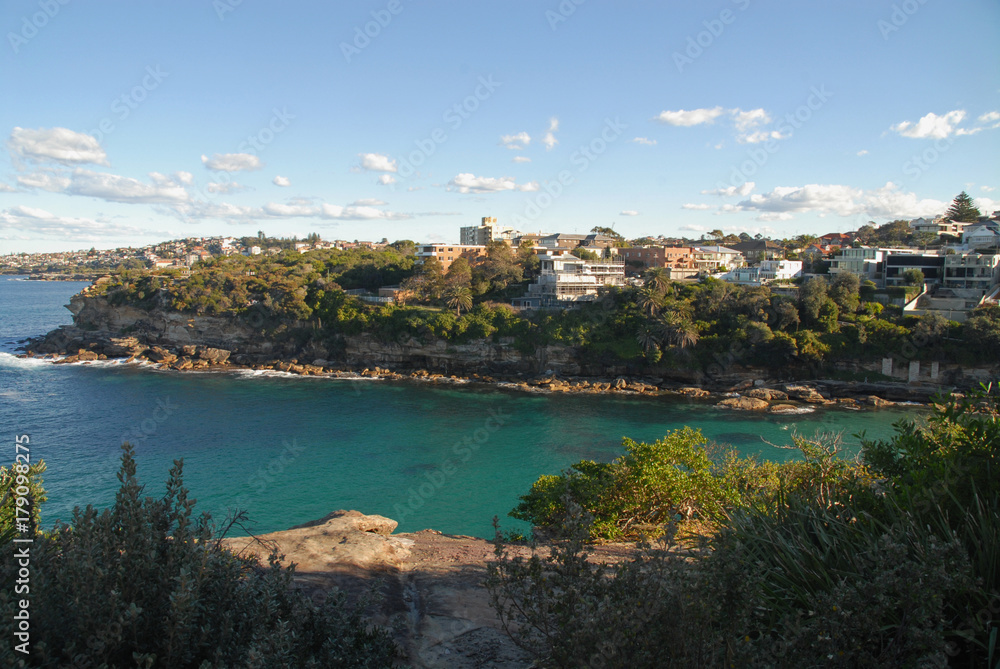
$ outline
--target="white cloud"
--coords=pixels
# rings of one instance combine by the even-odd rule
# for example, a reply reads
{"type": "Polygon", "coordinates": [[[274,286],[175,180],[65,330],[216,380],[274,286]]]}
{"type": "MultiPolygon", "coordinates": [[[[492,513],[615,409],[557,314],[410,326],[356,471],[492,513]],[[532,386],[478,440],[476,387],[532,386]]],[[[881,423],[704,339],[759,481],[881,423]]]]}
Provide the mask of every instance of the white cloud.
{"type": "Polygon", "coordinates": [[[76,240],[93,240],[118,239],[126,235],[140,235],[146,237],[154,235],[169,236],[170,232],[143,229],[84,218],[66,217],[58,216],[42,209],[23,206],[17,206],[0,212],[0,229],[18,229],[31,232],[37,235],[76,240]]]}
{"type": "Polygon", "coordinates": [[[396,173],[398,169],[396,161],[385,155],[374,153],[367,153],[363,154],[359,154],[360,159],[360,167],[365,170],[396,173]]]}
{"type": "Polygon", "coordinates": [[[723,107],[717,107],[713,108],[705,108],[690,110],[664,111],[652,119],[660,122],[675,126],[689,127],[706,123],[713,123],[723,112],[723,107]]]}
{"type": "Polygon", "coordinates": [[[255,155],[244,153],[233,153],[229,154],[215,154],[210,158],[205,155],[201,156],[202,163],[209,169],[217,171],[235,172],[236,171],[252,171],[260,169],[262,166],[260,159],[255,155]]]}
{"type": "Polygon", "coordinates": [[[784,221],[791,220],[795,217],[791,214],[786,212],[767,212],[756,217],[756,219],[765,222],[784,221]]]}
{"type": "Polygon", "coordinates": [[[501,143],[505,148],[515,150],[520,150],[524,148],[530,143],[531,139],[530,135],[526,132],[523,131],[516,134],[500,136],[501,143]]]}
{"type": "Polygon", "coordinates": [[[41,171],[17,177],[18,183],[27,188],[95,198],[109,201],[133,204],[165,204],[183,202],[189,199],[188,191],[178,180],[155,172],[150,174],[152,183],[145,183],[133,178],[107,173],[96,172],[81,168],[77,168],[70,173],[53,171],[41,171]]]}
{"type": "Polygon", "coordinates": [[[24,175],[17,177],[18,184],[29,189],[39,189],[51,192],[64,192],[71,182],[70,178],[61,175],[61,173],[52,171],[41,171],[24,175]]]}
{"type": "Polygon", "coordinates": [[[411,214],[382,210],[369,205],[361,205],[354,203],[346,206],[334,205],[326,203],[314,204],[306,199],[294,199],[286,203],[269,202],[260,207],[243,206],[234,204],[199,201],[175,205],[166,211],[184,220],[216,219],[238,224],[251,223],[264,219],[313,218],[320,220],[402,220],[412,218],[411,214]]]}
{"type": "Polygon", "coordinates": [[[994,187],[983,185],[985,186],[981,186],[981,190],[985,191],[986,192],[990,192],[994,191],[994,187]]]}
{"type": "Polygon", "coordinates": [[[858,156],[864,156],[869,154],[868,150],[864,149],[859,151],[855,154],[858,156]]]}
{"type": "Polygon", "coordinates": [[[711,205],[705,204],[686,203],[682,205],[682,208],[688,210],[706,210],[711,209],[711,205]]]}
{"type": "Polygon", "coordinates": [[[620,212],[620,215],[625,216],[638,216],[639,212],[635,210],[624,210],[620,212]]]}
{"type": "Polygon", "coordinates": [[[524,156],[517,156],[513,157],[512,162],[517,163],[526,163],[531,162],[531,158],[524,156]]]}
{"type": "Polygon", "coordinates": [[[966,114],[965,110],[955,110],[940,116],[933,113],[928,113],[915,123],[907,121],[891,126],[891,130],[905,137],[912,138],[929,138],[944,139],[956,132],[958,124],[965,118],[966,114]]]}
{"type": "Polygon", "coordinates": [[[906,219],[940,214],[947,208],[948,203],[931,199],[921,199],[914,193],[901,191],[897,185],[890,182],[883,187],[867,191],[843,185],[829,185],[811,184],[799,187],[778,187],[767,193],[754,195],[735,206],[734,210],[761,212],[761,220],[789,220],[793,214],[808,212],[846,216],[862,215],[875,218],[895,219],[899,218],[906,219]]]}
{"type": "Polygon", "coordinates": [[[390,186],[396,183],[396,178],[389,174],[381,174],[377,180],[377,183],[380,185],[390,186]]]}
{"type": "Polygon", "coordinates": [[[88,196],[110,201],[126,203],[167,203],[182,202],[190,199],[184,187],[173,183],[155,184],[146,184],[136,179],[107,173],[100,173],[78,168],[72,174],[71,182],[65,192],[74,195],[88,196]]]}
{"type": "Polygon", "coordinates": [[[990,123],[994,123],[1000,121],[1000,112],[996,111],[992,111],[984,114],[977,118],[978,122],[983,124],[990,123]]]}
{"type": "Polygon", "coordinates": [[[63,127],[31,129],[15,127],[8,140],[7,146],[13,157],[19,158],[35,163],[53,162],[68,166],[78,165],[90,163],[104,165],[109,165],[106,154],[97,139],[91,135],[75,132],[63,127]]]}
{"type": "Polygon", "coordinates": [[[763,108],[760,108],[746,111],[736,108],[731,111],[735,128],[742,133],[747,132],[760,126],[770,123],[772,119],[763,108]]]}
{"type": "Polygon", "coordinates": [[[350,207],[368,207],[383,206],[387,204],[387,202],[378,199],[370,198],[365,199],[360,199],[353,202],[348,205],[350,207]]]}
{"type": "Polygon", "coordinates": [[[230,182],[226,183],[218,182],[209,182],[206,186],[206,191],[212,193],[221,194],[225,194],[243,191],[246,187],[236,182],[230,182]]]}
{"type": "Polygon", "coordinates": [[[629,141],[643,145],[652,146],[657,144],[657,140],[653,139],[650,139],[646,137],[636,137],[629,141]]]}
{"type": "Polygon", "coordinates": [[[681,231],[698,232],[702,232],[707,231],[707,228],[703,226],[693,224],[689,224],[680,227],[679,230],[681,231]]]}
{"type": "Polygon", "coordinates": [[[273,184],[280,187],[290,187],[291,185],[290,179],[286,177],[278,175],[273,178],[272,182],[273,184]]]}
{"type": "Polygon", "coordinates": [[[5,183],[1,182],[0,183],[0,192],[16,192],[15,188],[5,183]]]}
{"type": "Polygon", "coordinates": [[[193,174],[189,172],[183,171],[179,171],[174,173],[178,181],[186,185],[191,185],[193,182],[193,174]]]}
{"type": "Polygon", "coordinates": [[[448,190],[455,190],[461,193],[491,193],[505,191],[538,191],[538,182],[530,182],[519,186],[513,177],[501,177],[497,178],[487,177],[478,177],[470,173],[461,173],[448,182],[448,190]]]}
{"type": "Polygon", "coordinates": [[[548,129],[541,141],[546,147],[547,150],[551,150],[558,142],[553,133],[559,129],[559,120],[555,117],[551,117],[549,123],[548,129]]]}
{"type": "Polygon", "coordinates": [[[739,196],[744,197],[754,190],[755,186],[755,182],[749,181],[737,186],[722,187],[711,190],[705,190],[701,191],[702,194],[711,195],[715,195],[725,197],[739,196]]]}

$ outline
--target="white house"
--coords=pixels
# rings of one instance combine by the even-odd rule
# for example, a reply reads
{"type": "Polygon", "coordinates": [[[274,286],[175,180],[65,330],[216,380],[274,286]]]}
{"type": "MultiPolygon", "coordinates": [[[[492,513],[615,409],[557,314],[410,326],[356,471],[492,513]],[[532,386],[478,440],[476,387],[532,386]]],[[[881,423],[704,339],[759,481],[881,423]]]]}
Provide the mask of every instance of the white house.
{"type": "Polygon", "coordinates": [[[976,248],[997,246],[1000,242],[1000,235],[995,228],[987,225],[968,226],[963,232],[962,237],[962,243],[972,249],[976,248]]]}
{"type": "Polygon", "coordinates": [[[594,300],[602,288],[625,285],[624,259],[583,260],[569,253],[540,255],[540,274],[537,280],[528,287],[527,297],[538,301],[532,306],[547,306],[559,303],[594,300]]]}

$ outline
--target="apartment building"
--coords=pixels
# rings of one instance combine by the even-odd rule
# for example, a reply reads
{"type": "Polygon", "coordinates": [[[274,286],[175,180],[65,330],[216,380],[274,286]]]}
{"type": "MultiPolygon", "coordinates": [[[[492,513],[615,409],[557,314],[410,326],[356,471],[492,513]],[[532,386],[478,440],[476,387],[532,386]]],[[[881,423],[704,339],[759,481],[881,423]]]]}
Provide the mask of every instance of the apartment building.
{"type": "Polygon", "coordinates": [[[496,217],[482,217],[480,225],[460,227],[460,241],[462,245],[477,246],[484,246],[493,241],[510,241],[520,233],[510,227],[499,225],[496,217]]]}
{"type": "Polygon", "coordinates": [[[442,268],[445,273],[453,262],[460,257],[465,257],[472,266],[486,258],[486,245],[440,244],[421,244],[416,247],[417,262],[422,263],[426,258],[435,257],[441,262],[442,268]]]}

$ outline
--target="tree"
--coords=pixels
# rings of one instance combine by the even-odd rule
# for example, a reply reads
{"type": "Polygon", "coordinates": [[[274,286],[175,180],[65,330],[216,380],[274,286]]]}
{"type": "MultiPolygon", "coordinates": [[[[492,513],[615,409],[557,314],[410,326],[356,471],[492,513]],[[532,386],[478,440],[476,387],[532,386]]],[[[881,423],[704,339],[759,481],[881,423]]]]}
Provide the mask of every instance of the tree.
{"type": "Polygon", "coordinates": [[[859,294],[860,286],[860,280],[858,276],[850,272],[843,272],[835,275],[831,284],[829,291],[829,295],[837,305],[842,313],[848,313],[852,314],[856,312],[860,303],[860,298],[859,294]]]}
{"type": "Polygon", "coordinates": [[[946,218],[959,222],[973,223],[978,221],[981,215],[980,210],[976,207],[972,198],[963,190],[960,194],[955,197],[951,205],[945,214],[946,218]]]}
{"type": "Polygon", "coordinates": [[[623,237],[612,228],[610,227],[596,226],[591,229],[591,233],[602,234],[612,238],[616,240],[623,240],[623,237]]]}
{"type": "Polygon", "coordinates": [[[453,261],[445,275],[446,284],[450,287],[470,286],[472,275],[471,267],[467,259],[462,256],[453,261]]]}
{"type": "Polygon", "coordinates": [[[595,261],[599,259],[598,255],[594,252],[589,250],[582,247],[575,247],[571,252],[571,254],[583,260],[590,261],[595,261]]]}
{"type": "Polygon", "coordinates": [[[661,267],[649,267],[644,274],[644,282],[646,287],[650,287],[662,293],[665,293],[670,283],[665,269],[661,267]]]}
{"type": "Polygon", "coordinates": [[[696,345],[699,339],[699,333],[696,325],[688,319],[676,313],[671,312],[662,317],[659,321],[659,326],[663,336],[664,341],[669,344],[684,349],[696,345]]]}
{"type": "Polygon", "coordinates": [[[460,286],[449,289],[446,295],[446,299],[448,306],[456,308],[456,316],[461,316],[461,311],[463,308],[467,310],[471,309],[473,304],[473,296],[470,288],[466,286],[460,286]]]}
{"type": "Polygon", "coordinates": [[[908,286],[923,286],[925,277],[922,271],[915,268],[910,268],[901,273],[908,286]]]}
{"type": "Polygon", "coordinates": [[[722,240],[725,236],[722,230],[716,229],[709,232],[709,236],[713,237],[717,241],[722,240]]]}
{"type": "Polygon", "coordinates": [[[637,302],[641,310],[651,316],[655,316],[663,307],[665,302],[663,293],[651,286],[640,289],[638,296],[637,302]]]}
{"type": "Polygon", "coordinates": [[[487,258],[477,269],[481,271],[483,278],[489,282],[492,290],[503,291],[509,284],[520,282],[523,278],[523,270],[509,244],[502,241],[492,241],[487,246],[487,258]]]}

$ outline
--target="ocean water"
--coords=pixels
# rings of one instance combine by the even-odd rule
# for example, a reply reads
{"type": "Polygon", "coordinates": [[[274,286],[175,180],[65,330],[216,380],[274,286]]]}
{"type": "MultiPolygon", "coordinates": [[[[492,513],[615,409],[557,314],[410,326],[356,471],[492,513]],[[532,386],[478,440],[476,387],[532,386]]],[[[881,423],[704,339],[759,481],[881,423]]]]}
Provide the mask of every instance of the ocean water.
{"type": "Polygon", "coordinates": [[[174,459],[184,459],[185,482],[199,506],[219,520],[235,507],[248,509],[255,533],[279,530],[346,508],[399,520],[401,532],[432,528],[446,533],[491,536],[491,518],[500,516],[504,528],[522,528],[505,515],[540,475],[558,472],[581,459],[610,460],[622,453],[621,439],[652,440],[685,425],[700,428],[709,438],[770,459],[793,457],[793,452],[769,445],[788,445],[791,432],[842,431],[850,444],[862,430],[872,437],[889,436],[893,422],[916,415],[914,407],[860,412],[829,410],[794,416],[762,416],[730,412],[689,399],[527,394],[474,385],[445,387],[413,382],[329,379],[248,372],[178,374],[113,362],[60,365],[13,356],[18,341],[72,322],[65,305],[86,283],[38,282],[0,276],[0,462],[13,460],[15,434],[30,434],[32,458],[46,460],[44,525],[70,517],[74,506],[92,503],[101,508],[113,502],[121,444],[125,439],[136,445],[139,475],[149,495],[162,495],[166,475],[174,459]]]}

